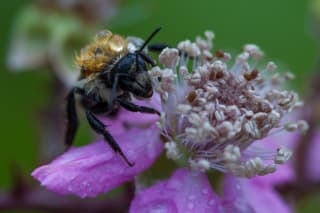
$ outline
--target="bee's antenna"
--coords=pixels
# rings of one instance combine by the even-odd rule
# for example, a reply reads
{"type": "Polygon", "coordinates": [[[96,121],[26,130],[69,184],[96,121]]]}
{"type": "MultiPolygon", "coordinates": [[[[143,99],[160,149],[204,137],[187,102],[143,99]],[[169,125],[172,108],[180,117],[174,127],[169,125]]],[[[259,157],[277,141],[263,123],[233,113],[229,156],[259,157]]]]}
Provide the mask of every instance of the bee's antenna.
{"type": "Polygon", "coordinates": [[[154,30],[152,34],[150,34],[150,35],[146,40],[144,43],[137,52],[141,52],[151,40],[161,29],[161,27],[158,27],[158,28],[154,30]]]}

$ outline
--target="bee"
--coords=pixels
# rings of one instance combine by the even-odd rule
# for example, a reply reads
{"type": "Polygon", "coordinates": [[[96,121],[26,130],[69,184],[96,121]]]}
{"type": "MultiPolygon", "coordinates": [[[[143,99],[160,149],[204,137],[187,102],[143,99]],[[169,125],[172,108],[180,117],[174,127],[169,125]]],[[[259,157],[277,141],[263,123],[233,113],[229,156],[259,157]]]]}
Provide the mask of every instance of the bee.
{"type": "MultiPolygon", "coordinates": [[[[155,66],[154,60],[147,53],[147,46],[154,36],[159,32],[161,28],[156,28],[144,42],[136,37],[129,37],[125,38],[110,31],[103,31],[99,32],[91,43],[80,51],[80,55],[76,57],[75,61],[80,69],[80,76],[76,86],[72,88],[67,97],[66,111],[67,117],[67,127],[65,141],[66,146],[70,147],[73,143],[76,132],[78,128],[78,118],[76,108],[76,95],[80,96],[81,103],[85,111],[86,118],[91,128],[98,134],[102,135],[106,141],[116,153],[120,155],[127,164],[132,167],[135,164],[129,161],[112,135],[107,130],[105,125],[95,116],[98,114],[104,114],[109,115],[116,111],[121,107],[129,111],[156,114],[160,114],[157,110],[149,107],[137,105],[131,102],[132,96],[141,99],[146,99],[152,97],[153,93],[152,81],[147,69],[155,66]]],[[[165,48],[156,44],[153,49],[158,50],[165,48]]]]}

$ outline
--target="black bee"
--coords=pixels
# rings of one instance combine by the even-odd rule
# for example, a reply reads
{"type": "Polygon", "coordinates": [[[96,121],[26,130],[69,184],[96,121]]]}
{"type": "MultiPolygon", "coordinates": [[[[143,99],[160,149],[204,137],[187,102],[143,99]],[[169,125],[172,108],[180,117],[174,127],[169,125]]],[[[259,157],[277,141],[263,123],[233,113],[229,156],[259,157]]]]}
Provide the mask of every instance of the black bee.
{"type": "MultiPolygon", "coordinates": [[[[151,79],[148,72],[148,68],[155,66],[154,60],[146,53],[145,49],[151,40],[160,30],[158,27],[147,39],[144,43],[136,37],[132,43],[129,38],[125,38],[109,31],[103,31],[98,33],[93,42],[81,50],[80,55],[76,57],[76,62],[79,66],[81,70],[80,77],[77,85],[68,93],[66,110],[67,114],[67,128],[65,142],[68,147],[72,145],[78,126],[78,121],[75,102],[75,94],[79,95],[86,114],[86,117],[92,129],[97,133],[103,135],[105,141],[109,143],[113,150],[121,156],[129,166],[135,165],[128,160],[115,140],[106,128],[106,127],[96,116],[96,114],[110,114],[116,111],[120,106],[130,111],[147,113],[160,114],[157,110],[149,107],[137,105],[131,102],[131,95],[141,99],[150,98],[153,94],[153,88],[151,79]],[[140,46],[133,43],[138,43],[140,42],[140,46]]],[[[166,46],[155,45],[153,49],[159,51],[166,46]]]]}

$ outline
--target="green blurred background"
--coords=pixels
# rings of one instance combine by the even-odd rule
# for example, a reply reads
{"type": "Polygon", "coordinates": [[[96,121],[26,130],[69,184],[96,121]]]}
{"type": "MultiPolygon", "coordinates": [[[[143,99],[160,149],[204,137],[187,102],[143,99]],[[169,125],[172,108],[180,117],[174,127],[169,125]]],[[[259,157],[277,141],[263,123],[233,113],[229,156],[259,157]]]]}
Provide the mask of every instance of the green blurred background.
{"type": "MultiPolygon", "coordinates": [[[[317,43],[312,29],[311,2],[302,0],[270,0],[266,1],[248,0],[237,1],[233,0],[201,0],[197,1],[167,0],[141,0],[127,1],[123,0],[116,15],[104,26],[115,32],[125,35],[134,35],[144,38],[157,26],[162,26],[163,30],[157,36],[154,41],[175,44],[179,41],[187,38],[191,39],[209,29],[216,33],[215,48],[239,52],[245,43],[256,43],[263,49],[268,59],[276,60],[284,70],[291,70],[297,77],[294,82],[294,86],[302,93],[306,93],[316,63],[317,53],[317,43]]],[[[38,165],[37,158],[37,146],[39,123],[35,114],[45,106],[49,98],[48,91],[51,79],[48,73],[41,70],[37,72],[23,72],[19,74],[9,72],[6,63],[8,46],[11,40],[14,21],[24,7],[33,2],[20,0],[2,1],[0,9],[1,18],[0,49],[1,60],[0,83],[1,102],[0,106],[1,122],[0,188],[10,188],[11,180],[10,170],[15,164],[22,168],[23,173],[28,174],[38,165]]],[[[304,212],[315,212],[319,205],[320,198],[314,198],[307,200],[300,205],[304,212]]],[[[80,130],[86,132],[86,127],[80,130]]],[[[86,137],[86,133],[81,133],[86,137]]]]}

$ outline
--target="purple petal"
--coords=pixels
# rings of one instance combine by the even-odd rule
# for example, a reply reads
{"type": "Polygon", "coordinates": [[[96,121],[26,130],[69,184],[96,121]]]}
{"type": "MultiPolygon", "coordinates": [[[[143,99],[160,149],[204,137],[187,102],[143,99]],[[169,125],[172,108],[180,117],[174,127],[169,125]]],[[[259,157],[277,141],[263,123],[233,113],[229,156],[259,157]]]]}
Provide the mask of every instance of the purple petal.
{"type": "Polygon", "coordinates": [[[200,213],[213,212],[218,213],[222,211],[220,200],[216,194],[212,191],[211,186],[206,175],[202,173],[198,173],[185,169],[178,169],[169,180],[163,181],[139,193],[134,199],[131,204],[130,211],[132,213],[151,213],[155,212],[178,213],[182,213],[195,212],[200,213]]]}
{"type": "Polygon", "coordinates": [[[319,168],[320,162],[320,154],[319,156],[320,150],[320,133],[318,130],[313,137],[311,145],[307,148],[309,148],[308,151],[306,167],[306,171],[309,179],[313,181],[318,182],[320,179],[320,166],[319,168]]]}
{"type": "Polygon", "coordinates": [[[44,186],[48,189],[60,194],[74,194],[83,197],[94,197],[101,193],[105,193],[127,181],[132,180],[134,176],[149,168],[157,158],[163,152],[163,145],[159,138],[159,133],[156,127],[143,130],[134,129],[115,138],[130,161],[135,163],[135,166],[129,167],[119,155],[115,153],[106,142],[102,140],[83,147],[73,148],[59,157],[48,165],[42,166],[36,169],[32,174],[44,186]]]}
{"type": "MultiPolygon", "coordinates": [[[[282,132],[284,133],[279,133],[268,137],[261,140],[249,147],[251,152],[255,151],[255,148],[258,152],[264,150],[270,152],[276,153],[276,151],[279,147],[284,146],[290,148],[293,152],[299,139],[300,135],[295,133],[282,132]]],[[[261,184],[272,185],[279,184],[292,181],[295,179],[295,174],[294,169],[292,166],[292,160],[282,165],[277,165],[277,171],[274,173],[254,178],[256,181],[260,181],[261,184]]],[[[274,163],[271,161],[265,161],[268,163],[274,163]]],[[[259,153],[256,155],[259,156],[259,153]]]]}
{"type": "Polygon", "coordinates": [[[274,212],[289,213],[293,211],[290,208],[272,186],[264,184],[261,184],[261,180],[257,181],[256,178],[249,179],[239,178],[229,175],[225,176],[224,191],[224,197],[223,202],[226,212],[249,213],[267,213],[274,212]]]}
{"type": "MultiPolygon", "coordinates": [[[[132,112],[121,108],[117,116],[113,118],[111,117],[103,117],[99,118],[103,121],[103,123],[107,125],[110,132],[114,134],[120,134],[127,131],[131,127],[145,128],[148,127],[153,124],[157,121],[159,120],[159,116],[160,115],[137,112],[132,112]]],[[[160,111],[161,106],[160,105],[160,97],[158,93],[155,93],[150,101],[139,101],[137,100],[133,102],[138,105],[143,106],[151,107],[160,111]]]]}

